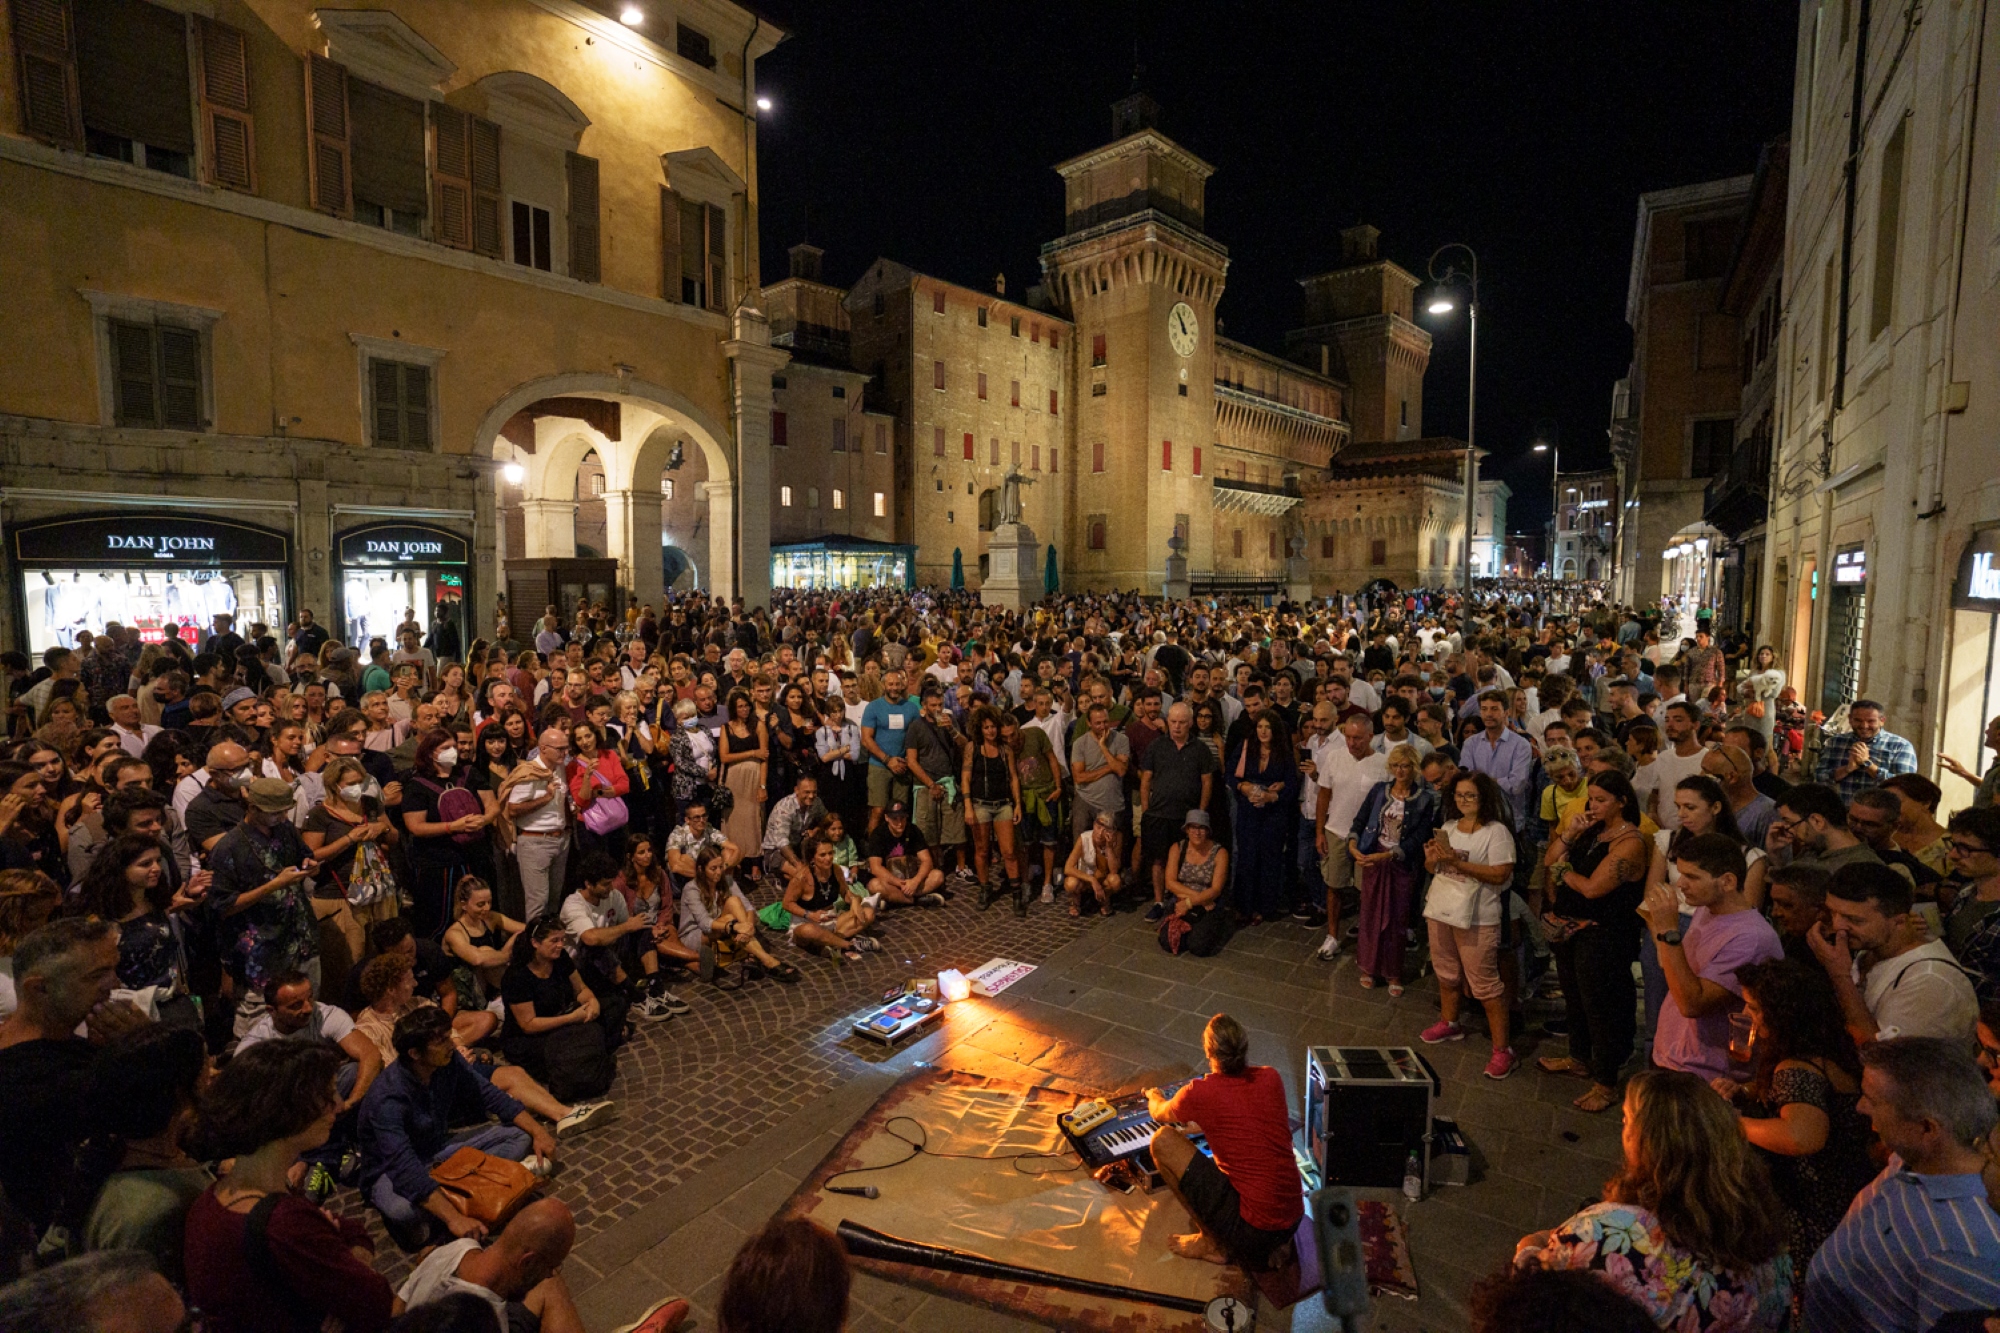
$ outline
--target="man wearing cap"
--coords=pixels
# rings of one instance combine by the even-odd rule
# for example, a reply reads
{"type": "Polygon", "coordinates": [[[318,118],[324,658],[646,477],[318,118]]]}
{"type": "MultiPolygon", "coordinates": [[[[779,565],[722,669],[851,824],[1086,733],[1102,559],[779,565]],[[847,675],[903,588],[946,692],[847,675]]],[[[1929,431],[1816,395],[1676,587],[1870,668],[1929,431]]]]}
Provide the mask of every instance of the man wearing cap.
{"type": "Polygon", "coordinates": [[[911,824],[909,806],[901,801],[892,801],[883,812],[883,822],[868,836],[867,857],[868,886],[871,898],[870,906],[878,908],[883,900],[901,905],[920,904],[929,907],[943,907],[946,901],[940,891],[945,876],[933,864],[931,850],[921,831],[911,824]]]}
{"type": "Polygon", "coordinates": [[[247,687],[237,686],[223,695],[221,703],[223,715],[230,721],[243,728],[254,728],[258,694],[247,687]]]}
{"type": "MultiPolygon", "coordinates": [[[[321,979],[311,878],[318,866],[291,822],[295,794],[286,782],[273,778],[256,778],[241,787],[246,808],[240,824],[217,841],[206,857],[213,875],[208,902],[219,925],[226,966],[235,980],[238,999],[234,1030],[239,1039],[267,1012],[266,988],[289,971],[303,971],[318,988],[321,979]]],[[[218,758],[211,752],[211,769],[218,758]]]]}

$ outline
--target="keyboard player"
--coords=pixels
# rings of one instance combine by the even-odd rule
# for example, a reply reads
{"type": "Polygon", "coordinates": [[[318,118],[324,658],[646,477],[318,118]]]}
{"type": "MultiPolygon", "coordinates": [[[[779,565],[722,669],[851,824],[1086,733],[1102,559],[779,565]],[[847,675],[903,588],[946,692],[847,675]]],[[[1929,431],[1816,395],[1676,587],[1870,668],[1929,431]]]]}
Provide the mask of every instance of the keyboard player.
{"type": "Polygon", "coordinates": [[[1237,1264],[1252,1272],[1283,1266],[1292,1256],[1286,1248],[1303,1214],[1302,1185],[1294,1158],[1286,1094],[1277,1069],[1247,1063],[1248,1037],[1240,1023],[1220,1012],[1208,1022],[1202,1038],[1210,1073],[1187,1084],[1169,1099],[1157,1087],[1147,1090],[1148,1111],[1160,1126],[1151,1139],[1151,1156],[1169,1187],[1196,1223],[1196,1232],[1172,1237],[1169,1248],[1184,1257],[1237,1264]],[[1176,1125],[1198,1124],[1213,1154],[1211,1162],[1176,1125]]]}

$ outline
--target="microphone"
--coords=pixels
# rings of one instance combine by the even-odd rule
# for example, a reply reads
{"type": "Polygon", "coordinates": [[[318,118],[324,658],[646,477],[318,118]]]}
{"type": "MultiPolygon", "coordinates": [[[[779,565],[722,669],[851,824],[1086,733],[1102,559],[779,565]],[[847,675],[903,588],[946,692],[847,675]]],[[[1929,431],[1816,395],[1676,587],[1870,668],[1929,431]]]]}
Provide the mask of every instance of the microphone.
{"type": "Polygon", "coordinates": [[[840,1186],[825,1186],[828,1192],[872,1199],[879,1198],[879,1188],[870,1184],[862,1187],[840,1186]]]}

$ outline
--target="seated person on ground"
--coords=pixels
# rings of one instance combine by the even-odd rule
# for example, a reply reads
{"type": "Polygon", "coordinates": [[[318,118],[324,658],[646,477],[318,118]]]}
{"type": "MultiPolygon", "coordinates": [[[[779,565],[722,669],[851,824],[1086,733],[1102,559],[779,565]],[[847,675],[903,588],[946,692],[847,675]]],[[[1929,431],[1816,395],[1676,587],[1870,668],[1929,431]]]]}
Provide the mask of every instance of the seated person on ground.
{"type": "Polygon", "coordinates": [[[932,853],[922,832],[911,823],[907,804],[895,800],[886,809],[881,823],[869,837],[867,869],[869,896],[874,899],[906,906],[917,902],[928,907],[942,907],[946,903],[941,891],[945,874],[934,866],[932,853]]]}
{"type": "Polygon", "coordinates": [[[698,961],[696,951],[680,942],[676,922],[677,906],[669,876],[659,860],[653,836],[643,832],[631,832],[627,836],[624,867],[617,879],[616,886],[632,915],[646,921],[652,928],[649,947],[670,974],[690,968],[698,961]]]}
{"type": "Polygon", "coordinates": [[[758,921],[768,929],[783,934],[795,945],[850,962],[859,962],[863,952],[880,950],[880,942],[864,933],[875,919],[875,912],[835,865],[833,843],[822,838],[808,836],[802,855],[786,883],[782,898],[758,911],[758,921]]]}
{"type": "Polygon", "coordinates": [[[666,845],[666,866],[678,884],[684,885],[694,878],[696,860],[701,852],[713,847],[723,850],[727,857],[727,868],[733,871],[742,860],[742,850],[724,837],[720,829],[712,825],[710,808],[706,801],[697,798],[682,807],[683,822],[672,831],[666,845]]]}
{"type": "Polygon", "coordinates": [[[336,1078],[342,1094],[337,1113],[344,1115],[362,1103],[383,1064],[373,1044],[355,1031],[355,1023],[346,1011],[316,1000],[311,980],[301,971],[292,971],[277,977],[269,988],[270,1009],[242,1036],[236,1048],[238,1054],[265,1040],[284,1039],[331,1042],[347,1057],[336,1078]]]}
{"type": "Polygon", "coordinates": [[[1236,1263],[1253,1272],[1282,1265],[1289,1257],[1285,1250],[1303,1213],[1302,1187],[1293,1153],[1285,1090],[1277,1069],[1247,1063],[1248,1037],[1241,1025],[1227,1014],[1213,1015],[1202,1038],[1211,1073],[1186,1085],[1169,1100],[1155,1087],[1147,1092],[1148,1111],[1161,1126],[1151,1140],[1151,1153],[1165,1181],[1197,1225],[1197,1232],[1173,1237],[1169,1247],[1184,1257],[1236,1263]],[[1203,1155],[1176,1124],[1198,1122],[1214,1156],[1203,1155]]]}
{"type": "MultiPolygon", "coordinates": [[[[506,916],[494,906],[492,888],[478,876],[466,875],[454,887],[454,916],[443,937],[443,949],[454,965],[452,974],[462,1013],[498,1008],[500,984],[517,951],[526,947],[521,938],[527,924],[506,916]]],[[[479,1041],[486,1033],[470,1038],[479,1041]]],[[[496,1027],[500,1015],[494,1014],[496,1027]]]]}
{"type": "Polygon", "coordinates": [[[650,941],[653,928],[643,917],[632,915],[624,896],[615,888],[620,875],[618,864],[603,852],[586,853],[577,873],[579,888],[564,901],[561,913],[574,959],[583,967],[594,990],[614,987],[625,992],[642,1017],[654,1021],[686,1012],[688,1007],[667,989],[658,951],[639,943],[642,934],[650,941]]]}
{"type": "MultiPolygon", "coordinates": [[[[433,1002],[415,996],[415,976],[407,959],[390,953],[371,960],[364,970],[362,987],[370,1002],[355,1019],[355,1030],[375,1044],[385,1067],[397,1059],[393,1036],[396,1023],[419,1008],[434,1007],[433,1002]]],[[[519,1065],[492,1066],[490,1053],[467,1048],[454,1030],[453,1041],[458,1053],[486,1072],[492,1083],[542,1118],[555,1122],[557,1137],[567,1137],[594,1123],[606,1123],[617,1118],[616,1104],[604,1099],[571,1105],[561,1101],[519,1065]]]]}
{"type": "Polygon", "coordinates": [[[421,1248],[441,1226],[456,1238],[484,1236],[485,1225],[461,1213],[437,1187],[429,1171],[463,1147],[473,1147],[495,1156],[519,1160],[540,1158],[530,1166],[541,1174],[550,1169],[557,1149],[556,1139],[521,1103],[498,1088],[458,1053],[452,1042],[451,1021],[441,1010],[426,1006],[399,1020],[392,1038],[398,1058],[378,1078],[361,1110],[362,1194],[380,1211],[392,1237],[407,1249],[421,1248]]]}
{"type": "Polygon", "coordinates": [[[697,948],[701,980],[712,981],[720,964],[719,949],[748,953],[745,977],[762,975],[753,969],[764,969],[788,984],[800,980],[801,974],[795,965],[778,961],[757,938],[756,918],[730,872],[725,851],[711,846],[700,854],[694,875],[681,890],[679,932],[682,940],[697,948]]]}
{"type": "Polygon", "coordinates": [[[529,924],[526,947],[508,968],[501,990],[507,1015],[502,1035],[502,1050],[508,1060],[548,1085],[561,1082],[551,1076],[550,1047],[566,1048],[574,1039],[562,1029],[595,1023],[601,1035],[595,1041],[605,1052],[616,1048],[625,1038],[627,1003],[622,993],[609,989],[602,995],[593,990],[568,953],[566,932],[558,916],[546,915],[529,924]]]}
{"type": "Polygon", "coordinates": [[[1112,916],[1111,900],[1125,886],[1121,868],[1123,857],[1123,842],[1115,812],[1102,812],[1097,815],[1090,828],[1077,838],[1064,867],[1064,890],[1070,897],[1070,915],[1078,917],[1087,898],[1094,898],[1101,915],[1112,916]]]}

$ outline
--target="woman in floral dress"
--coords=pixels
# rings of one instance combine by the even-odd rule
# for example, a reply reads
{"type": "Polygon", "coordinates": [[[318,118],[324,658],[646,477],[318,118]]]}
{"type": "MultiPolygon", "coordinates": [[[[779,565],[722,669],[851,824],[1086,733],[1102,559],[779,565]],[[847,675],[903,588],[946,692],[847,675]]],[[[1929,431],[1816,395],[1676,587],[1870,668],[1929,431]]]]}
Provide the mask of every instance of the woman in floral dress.
{"type": "Polygon", "coordinates": [[[1659,1328],[1677,1333],[1760,1333],[1786,1325],[1794,1276],[1785,1247],[1785,1222],[1765,1171],[1743,1138],[1729,1105],[1697,1076],[1685,1072],[1653,1070],[1637,1074],[1626,1087],[1623,1168],[1606,1186],[1604,1201],[1581,1211],[1554,1229],[1525,1236],[1517,1248],[1515,1264],[1592,1271],[1648,1309],[1659,1328]]]}

